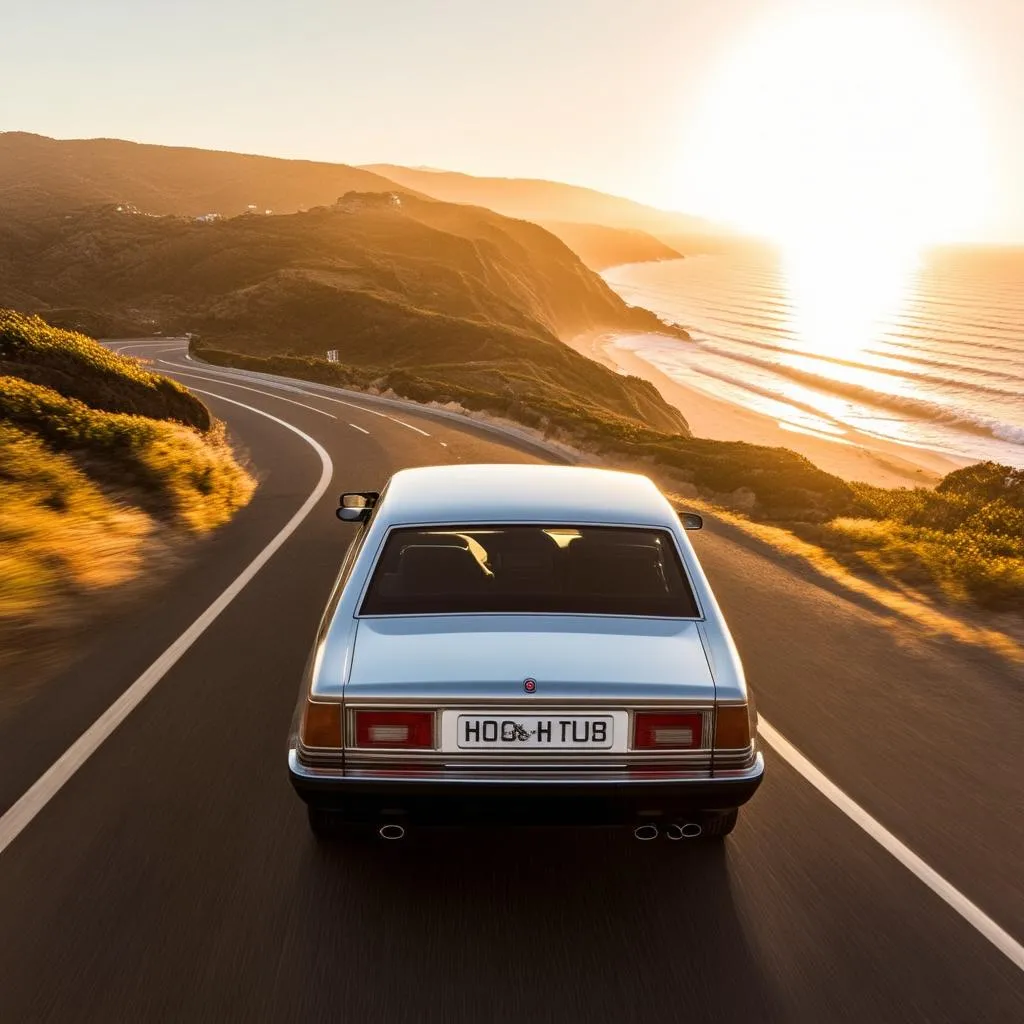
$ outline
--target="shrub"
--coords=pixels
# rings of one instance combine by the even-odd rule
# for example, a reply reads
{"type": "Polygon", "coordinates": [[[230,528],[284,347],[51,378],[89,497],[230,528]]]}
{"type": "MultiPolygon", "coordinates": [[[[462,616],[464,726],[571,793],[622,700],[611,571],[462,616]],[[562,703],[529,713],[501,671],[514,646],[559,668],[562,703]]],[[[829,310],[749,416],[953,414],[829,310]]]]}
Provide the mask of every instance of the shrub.
{"type": "Polygon", "coordinates": [[[203,435],[178,423],[98,411],[75,399],[65,397],[52,390],[12,377],[0,377],[0,418],[43,439],[54,453],[68,452],[87,468],[90,477],[108,487],[133,487],[139,504],[151,513],[194,530],[207,530],[225,521],[233,510],[246,502],[254,486],[247,474],[236,464],[220,430],[209,430],[203,435]]]}
{"type": "Polygon", "coordinates": [[[136,361],[116,355],[84,335],[54,328],[38,317],[25,316],[10,310],[0,309],[0,373],[11,375],[79,400],[93,409],[177,421],[200,430],[208,430],[212,422],[207,408],[181,385],[167,377],[148,372],[136,361]]]}

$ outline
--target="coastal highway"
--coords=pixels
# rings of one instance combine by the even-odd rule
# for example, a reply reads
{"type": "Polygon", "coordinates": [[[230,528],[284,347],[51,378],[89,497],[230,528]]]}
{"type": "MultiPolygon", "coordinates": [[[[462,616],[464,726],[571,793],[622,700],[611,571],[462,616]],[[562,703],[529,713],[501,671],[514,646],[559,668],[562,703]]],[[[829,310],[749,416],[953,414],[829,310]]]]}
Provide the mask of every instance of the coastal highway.
{"type": "Polygon", "coordinates": [[[340,490],[377,488],[399,467],[439,463],[547,460],[544,449],[462,422],[317,386],[227,371],[187,359],[182,342],[117,344],[195,389],[225,423],[262,482],[250,506],[150,587],[146,599],[91,632],[74,663],[0,718],[0,1022],[299,1021],[398,1022],[582,1021],[1019,1022],[1024,1019],[1024,820],[1024,670],[999,655],[915,628],[748,545],[717,523],[693,538],[736,637],[766,723],[768,778],[722,849],[696,842],[638,842],[620,831],[427,831],[354,851],[317,846],[285,775],[285,739],[301,672],[323,604],[352,532],[333,515],[340,490]]]}

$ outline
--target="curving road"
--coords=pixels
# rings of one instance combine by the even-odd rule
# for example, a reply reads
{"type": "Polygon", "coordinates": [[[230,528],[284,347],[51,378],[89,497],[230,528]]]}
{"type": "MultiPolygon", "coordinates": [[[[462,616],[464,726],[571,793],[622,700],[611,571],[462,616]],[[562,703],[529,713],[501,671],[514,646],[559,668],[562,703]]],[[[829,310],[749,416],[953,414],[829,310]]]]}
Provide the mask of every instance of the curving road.
{"type": "Polygon", "coordinates": [[[94,635],[74,666],[0,721],[0,1021],[313,1021],[386,1022],[593,1021],[1019,1022],[1024,1019],[1024,895],[1021,884],[1024,843],[1024,672],[991,654],[917,632],[751,549],[719,525],[696,536],[696,544],[736,636],[767,723],[769,776],[722,853],[695,843],[639,843],[617,832],[426,833],[354,853],[318,849],[285,776],[284,740],[309,642],[350,534],[334,517],[337,491],[374,488],[400,467],[444,462],[541,461],[552,457],[537,446],[442,416],[317,386],[223,370],[187,360],[181,342],[124,343],[201,393],[248,454],[263,483],[251,505],[137,607],[94,635]]]}

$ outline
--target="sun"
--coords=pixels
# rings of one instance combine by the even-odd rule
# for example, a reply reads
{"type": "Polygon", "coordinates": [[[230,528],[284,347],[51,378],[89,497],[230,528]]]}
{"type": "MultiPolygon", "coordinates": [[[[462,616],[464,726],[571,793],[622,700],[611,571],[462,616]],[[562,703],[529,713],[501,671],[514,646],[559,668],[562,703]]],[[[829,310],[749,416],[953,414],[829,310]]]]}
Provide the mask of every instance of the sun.
{"type": "Polygon", "coordinates": [[[977,229],[985,210],[984,131],[957,43],[920,11],[896,0],[877,6],[861,1],[795,8],[787,17],[775,16],[734,47],[708,85],[684,154],[688,172],[683,199],[688,208],[777,241],[794,252],[846,249],[902,252],[928,243],[960,239],[977,229]]]}

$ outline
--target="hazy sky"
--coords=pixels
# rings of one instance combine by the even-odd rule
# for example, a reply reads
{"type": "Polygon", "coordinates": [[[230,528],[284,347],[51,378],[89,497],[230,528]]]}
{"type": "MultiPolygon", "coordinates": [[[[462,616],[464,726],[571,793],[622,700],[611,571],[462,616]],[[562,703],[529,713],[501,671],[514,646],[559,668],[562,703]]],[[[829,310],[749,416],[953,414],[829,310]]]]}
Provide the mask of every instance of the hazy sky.
{"type": "MultiPolygon", "coordinates": [[[[740,41],[796,6],[821,8],[847,5],[847,0],[378,0],[182,0],[159,4],[128,0],[0,0],[4,61],[0,103],[0,130],[25,130],[58,137],[113,137],[354,163],[385,161],[494,174],[545,177],[585,184],[659,205],[698,211],[686,190],[696,162],[694,126],[713,75],[740,41]]],[[[1024,238],[1024,0],[887,0],[887,7],[905,6],[932,20],[953,40],[984,124],[991,195],[987,234],[1024,238]]]]}

